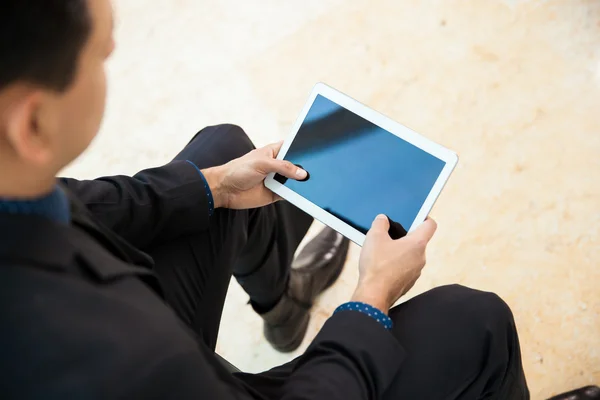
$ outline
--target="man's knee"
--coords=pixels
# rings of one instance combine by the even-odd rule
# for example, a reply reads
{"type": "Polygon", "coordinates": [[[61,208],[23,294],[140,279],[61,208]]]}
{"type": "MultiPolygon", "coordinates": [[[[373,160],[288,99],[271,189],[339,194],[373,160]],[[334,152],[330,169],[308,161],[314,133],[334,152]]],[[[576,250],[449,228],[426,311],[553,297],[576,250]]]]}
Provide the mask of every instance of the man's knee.
{"type": "Polygon", "coordinates": [[[205,139],[227,146],[238,152],[237,158],[256,148],[246,133],[240,126],[232,124],[218,124],[220,125],[209,126],[204,128],[198,132],[190,142],[191,144],[197,139],[205,139]]]}
{"type": "Polygon", "coordinates": [[[460,328],[448,326],[448,331],[454,334],[454,344],[459,337],[463,339],[461,351],[464,366],[465,354],[469,355],[470,367],[465,370],[470,372],[478,371],[479,379],[473,383],[472,387],[478,387],[481,393],[496,393],[498,397],[507,398],[528,398],[527,386],[522,368],[518,335],[513,315],[508,305],[496,294],[472,289],[457,285],[439,288],[439,296],[447,305],[442,312],[447,314],[452,322],[464,325],[460,328]],[[498,371],[507,371],[511,373],[498,374],[498,371]]]}
{"type": "Polygon", "coordinates": [[[199,131],[175,159],[186,159],[192,161],[196,164],[202,164],[201,168],[224,164],[234,159],[242,156],[251,151],[255,148],[251,140],[242,128],[236,125],[230,124],[223,124],[206,127],[199,131]]]}
{"type": "Polygon", "coordinates": [[[497,294],[473,289],[460,285],[455,284],[436,288],[432,290],[441,300],[446,313],[451,314],[460,314],[468,319],[473,326],[477,326],[487,330],[497,327],[504,327],[508,325],[514,325],[514,321],[512,312],[509,307],[497,294]]]}
{"type": "Polygon", "coordinates": [[[494,371],[508,369],[514,334],[508,324],[513,324],[511,312],[506,303],[493,293],[479,291],[458,285],[451,285],[434,288],[390,310],[390,316],[394,322],[393,333],[406,350],[405,369],[395,385],[399,390],[411,385],[415,388],[415,395],[406,398],[415,398],[417,392],[426,393],[422,398],[441,398],[467,384],[470,388],[470,393],[478,393],[467,398],[474,398],[484,393],[487,383],[492,381],[494,371]],[[432,379],[438,383],[432,385],[432,379]]]}
{"type": "Polygon", "coordinates": [[[245,132],[240,126],[233,124],[219,124],[217,125],[209,126],[202,129],[196,134],[194,138],[203,135],[218,135],[222,139],[237,143],[239,142],[244,144],[248,144],[252,147],[252,144],[249,138],[245,132]]]}

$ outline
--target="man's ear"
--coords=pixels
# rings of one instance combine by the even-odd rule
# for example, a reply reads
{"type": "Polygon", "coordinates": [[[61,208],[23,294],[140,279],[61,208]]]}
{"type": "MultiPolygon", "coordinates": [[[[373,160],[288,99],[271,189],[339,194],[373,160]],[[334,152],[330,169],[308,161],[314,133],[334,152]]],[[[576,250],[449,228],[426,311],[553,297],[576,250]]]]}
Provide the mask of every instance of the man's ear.
{"type": "Polygon", "coordinates": [[[45,98],[44,94],[38,90],[33,90],[22,94],[12,104],[5,116],[6,120],[6,139],[8,143],[12,148],[16,157],[27,163],[39,166],[47,164],[51,158],[51,150],[49,138],[42,128],[44,128],[41,120],[43,105],[45,98]]]}

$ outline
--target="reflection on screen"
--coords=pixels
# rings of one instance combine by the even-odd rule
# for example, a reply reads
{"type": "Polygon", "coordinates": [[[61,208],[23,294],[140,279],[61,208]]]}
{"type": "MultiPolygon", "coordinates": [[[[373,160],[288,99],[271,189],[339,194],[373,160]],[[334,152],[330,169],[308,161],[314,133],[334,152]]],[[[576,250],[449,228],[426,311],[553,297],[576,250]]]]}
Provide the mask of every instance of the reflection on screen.
{"type": "Polygon", "coordinates": [[[396,228],[409,230],[431,189],[445,165],[443,161],[427,153],[318,94],[284,159],[300,165],[310,173],[310,179],[304,182],[288,180],[278,174],[275,179],[323,209],[362,232],[366,233],[376,215],[382,213],[401,226],[396,228]]]}

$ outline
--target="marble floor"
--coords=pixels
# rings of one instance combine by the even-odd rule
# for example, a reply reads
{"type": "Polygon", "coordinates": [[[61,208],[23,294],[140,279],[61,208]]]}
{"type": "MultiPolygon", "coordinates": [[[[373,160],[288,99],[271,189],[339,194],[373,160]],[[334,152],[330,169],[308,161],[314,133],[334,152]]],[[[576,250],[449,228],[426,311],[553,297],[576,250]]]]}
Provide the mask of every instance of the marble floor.
{"type": "MultiPolygon", "coordinates": [[[[166,162],[203,126],[224,122],[241,124],[258,146],[285,137],[313,84],[321,80],[459,153],[460,163],[432,213],[440,227],[429,249],[427,269],[409,297],[441,284],[459,283],[499,293],[513,309],[520,333],[524,363],[533,399],[541,399],[569,388],[600,381],[600,19],[600,0],[299,0],[119,0],[115,2],[117,17],[117,49],[109,64],[110,90],[106,117],[101,134],[87,153],[64,173],[80,177],[129,173],[166,162]]],[[[261,336],[261,322],[246,304],[246,296],[234,281],[230,287],[217,351],[245,371],[259,371],[286,361],[302,351],[287,355],[273,351],[261,336]]],[[[340,282],[323,295],[316,306],[304,348],[336,306],[349,298],[357,278],[358,248],[353,248],[340,282]]]]}

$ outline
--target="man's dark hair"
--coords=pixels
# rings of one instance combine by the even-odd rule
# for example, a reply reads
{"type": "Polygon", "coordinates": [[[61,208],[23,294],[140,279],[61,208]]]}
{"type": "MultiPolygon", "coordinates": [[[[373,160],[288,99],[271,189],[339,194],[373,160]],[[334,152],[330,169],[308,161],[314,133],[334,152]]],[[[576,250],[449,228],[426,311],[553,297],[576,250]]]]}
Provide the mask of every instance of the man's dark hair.
{"type": "Polygon", "coordinates": [[[17,81],[28,82],[58,91],[64,91],[72,82],[76,72],[79,55],[90,35],[92,22],[89,13],[88,0],[1,0],[0,11],[0,90],[17,81]]]}

